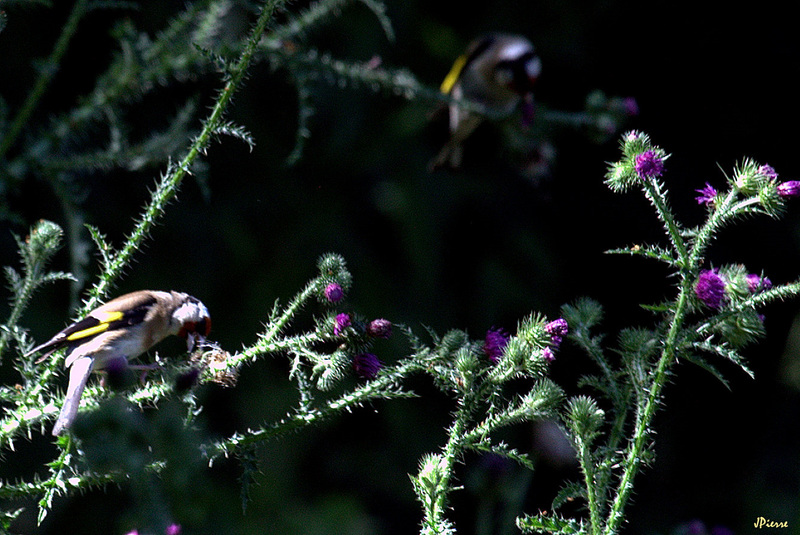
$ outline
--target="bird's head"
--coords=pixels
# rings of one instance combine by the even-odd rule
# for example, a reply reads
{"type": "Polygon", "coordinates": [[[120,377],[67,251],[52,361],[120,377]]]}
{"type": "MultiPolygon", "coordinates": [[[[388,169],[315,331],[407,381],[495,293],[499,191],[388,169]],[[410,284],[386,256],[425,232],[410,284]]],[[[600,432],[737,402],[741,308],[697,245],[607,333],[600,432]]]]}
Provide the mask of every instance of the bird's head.
{"type": "Polygon", "coordinates": [[[187,340],[187,347],[189,351],[193,350],[197,343],[205,341],[211,329],[211,321],[209,313],[205,305],[197,299],[187,294],[179,294],[178,306],[175,309],[172,315],[172,323],[178,326],[177,335],[187,340]]]}

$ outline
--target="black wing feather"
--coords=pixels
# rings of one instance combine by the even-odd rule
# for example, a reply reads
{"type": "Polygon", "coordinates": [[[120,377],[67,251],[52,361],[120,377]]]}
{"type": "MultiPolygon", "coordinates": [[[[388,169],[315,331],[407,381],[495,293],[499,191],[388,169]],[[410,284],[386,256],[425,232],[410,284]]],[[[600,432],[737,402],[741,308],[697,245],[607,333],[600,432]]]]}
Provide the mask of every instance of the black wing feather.
{"type": "MultiPolygon", "coordinates": [[[[69,336],[84,330],[91,329],[104,322],[91,315],[89,315],[68,326],[48,341],[36,347],[26,354],[29,355],[44,350],[49,350],[37,362],[41,362],[55,350],[68,345],[78,345],[95,337],[91,336],[74,340],[68,340],[69,336]]],[[[126,311],[120,319],[108,322],[108,328],[101,332],[119,329],[125,327],[136,325],[143,322],[148,312],[156,302],[156,298],[151,298],[126,311]]]]}

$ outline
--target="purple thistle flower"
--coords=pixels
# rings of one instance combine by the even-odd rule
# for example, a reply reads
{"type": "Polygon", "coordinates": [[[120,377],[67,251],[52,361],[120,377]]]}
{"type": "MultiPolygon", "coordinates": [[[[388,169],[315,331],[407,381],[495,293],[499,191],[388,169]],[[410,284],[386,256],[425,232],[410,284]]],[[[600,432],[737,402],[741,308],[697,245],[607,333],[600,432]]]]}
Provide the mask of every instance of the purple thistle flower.
{"type": "Polygon", "coordinates": [[[780,197],[785,198],[794,198],[800,196],[800,181],[794,180],[788,181],[782,183],[777,186],[777,192],[780,197]]]}
{"type": "Polygon", "coordinates": [[[563,338],[569,332],[567,321],[562,318],[557,319],[552,321],[545,325],[545,332],[551,336],[551,342],[555,348],[559,346],[563,338]]]}
{"type": "Polygon", "coordinates": [[[553,350],[549,347],[545,347],[542,352],[542,356],[546,362],[551,363],[555,360],[555,354],[553,350]]]}
{"type": "Polygon", "coordinates": [[[695,190],[699,195],[695,198],[698,204],[704,204],[708,206],[713,205],[715,199],[718,193],[716,189],[707,182],[704,188],[695,190]]]}
{"type": "Polygon", "coordinates": [[[357,375],[366,379],[374,379],[377,375],[382,366],[382,364],[377,357],[377,356],[371,353],[363,353],[356,355],[353,359],[353,366],[357,375]]]}
{"type": "Polygon", "coordinates": [[[768,165],[761,165],[758,170],[758,174],[766,177],[772,180],[777,180],[778,174],[772,166],[768,165]]]}
{"type": "Polygon", "coordinates": [[[180,525],[178,524],[173,523],[167,527],[166,532],[165,530],[165,535],[180,535],[180,534],[182,530],[180,525]]]}
{"type": "Polygon", "coordinates": [[[557,319],[552,321],[545,325],[545,332],[552,336],[557,336],[562,337],[566,335],[569,331],[568,324],[566,320],[562,318],[557,319]]]}
{"type": "Polygon", "coordinates": [[[380,318],[375,320],[371,321],[367,327],[366,331],[369,336],[380,338],[390,338],[392,331],[392,325],[390,321],[385,319],[380,318]]]}
{"type": "Polygon", "coordinates": [[[759,293],[757,292],[768,290],[772,288],[772,283],[770,279],[765,277],[762,278],[759,274],[748,274],[746,277],[749,293],[759,293]]]}
{"type": "Polygon", "coordinates": [[[718,309],[721,305],[725,296],[725,282],[721,275],[719,275],[718,270],[702,270],[699,276],[695,288],[695,292],[698,298],[707,306],[714,309],[718,309]]]}
{"type": "Polygon", "coordinates": [[[495,364],[502,358],[504,350],[509,340],[509,336],[503,329],[497,328],[492,328],[487,331],[483,347],[484,352],[492,363],[495,364]]]}
{"type": "Polygon", "coordinates": [[[664,158],[654,150],[647,150],[636,157],[635,165],[635,169],[640,178],[645,179],[660,177],[664,170],[664,158]]]}
{"type": "Polygon", "coordinates": [[[351,325],[351,316],[347,313],[340,313],[335,317],[334,335],[339,336],[343,333],[345,329],[351,325]]]}
{"type": "Polygon", "coordinates": [[[337,303],[343,298],[344,294],[342,287],[336,283],[331,283],[327,285],[324,291],[325,296],[328,301],[332,303],[337,303]]]}

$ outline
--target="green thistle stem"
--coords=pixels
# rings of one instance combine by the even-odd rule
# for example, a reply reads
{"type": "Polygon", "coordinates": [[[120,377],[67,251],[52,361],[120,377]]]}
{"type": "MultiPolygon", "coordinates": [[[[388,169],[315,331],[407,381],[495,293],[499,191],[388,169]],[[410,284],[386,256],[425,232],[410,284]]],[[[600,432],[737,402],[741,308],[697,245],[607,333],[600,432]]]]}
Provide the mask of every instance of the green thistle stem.
{"type": "Polygon", "coordinates": [[[204,122],[201,132],[195,139],[183,159],[169,170],[157,186],[150,202],[123,246],[108,262],[98,282],[91,290],[83,308],[84,314],[94,308],[129,264],[134,254],[138,251],[159,217],[163,215],[167,204],[175,197],[182,181],[201,154],[205,153],[216,131],[223,123],[224,114],[241,83],[257,49],[258,44],[280,0],[270,0],[263,7],[258,19],[238,60],[230,69],[228,79],[208,117],[204,122]]]}
{"type": "Polygon", "coordinates": [[[604,534],[609,535],[617,533],[623,520],[624,510],[632,492],[634,479],[642,466],[642,458],[651,435],[650,430],[652,422],[660,404],[661,392],[666,383],[670,368],[675,363],[678,336],[682,328],[693,288],[694,273],[700,252],[710,238],[711,230],[696,239],[691,250],[687,250],[679,228],[666,204],[664,196],[657,181],[646,181],[643,186],[645,193],[656,209],[665,226],[681,266],[681,285],[674,312],[659,360],[657,364],[644,406],[640,408],[636,419],[634,433],[623,465],[624,467],[617,491],[609,512],[604,534]]]}
{"type": "Polygon", "coordinates": [[[668,236],[679,258],[684,261],[687,257],[687,248],[683,238],[681,235],[680,228],[668,206],[666,200],[666,195],[662,190],[661,183],[656,180],[643,180],[643,188],[646,196],[656,209],[657,214],[664,224],[668,236]]]}
{"type": "Polygon", "coordinates": [[[661,392],[667,381],[668,373],[675,360],[677,340],[684,321],[692,285],[690,279],[683,279],[676,307],[658,364],[656,368],[646,402],[637,421],[632,442],[627,454],[624,464],[624,470],[620,480],[617,493],[609,513],[604,534],[609,535],[617,533],[623,520],[624,508],[628,501],[632,492],[634,479],[642,465],[642,457],[650,437],[650,426],[660,403],[661,392]]]}

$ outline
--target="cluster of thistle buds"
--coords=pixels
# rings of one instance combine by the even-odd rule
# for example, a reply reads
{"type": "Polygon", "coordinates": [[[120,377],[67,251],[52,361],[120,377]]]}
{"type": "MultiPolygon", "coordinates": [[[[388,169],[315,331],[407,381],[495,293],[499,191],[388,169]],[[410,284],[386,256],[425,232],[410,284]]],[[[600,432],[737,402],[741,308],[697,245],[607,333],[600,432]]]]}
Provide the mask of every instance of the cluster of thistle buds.
{"type": "MultiPolygon", "coordinates": [[[[388,320],[379,318],[366,322],[360,321],[348,312],[340,312],[333,317],[333,338],[344,340],[348,336],[353,335],[370,339],[388,339],[392,333],[392,323],[388,320]]],[[[382,363],[374,353],[367,351],[356,351],[352,358],[352,367],[357,376],[367,379],[374,379],[382,367],[382,363]]],[[[344,297],[344,290],[339,283],[333,282],[327,284],[323,292],[326,301],[332,304],[338,304],[344,297]]]]}
{"type": "Polygon", "coordinates": [[[701,270],[695,285],[695,292],[697,299],[710,309],[719,310],[726,302],[735,297],[743,298],[772,288],[772,283],[769,278],[753,273],[747,273],[744,267],[739,265],[733,265],[720,268],[701,270]]]}
{"type": "MultiPolygon", "coordinates": [[[[773,167],[747,159],[736,167],[732,176],[726,178],[727,188],[719,189],[707,181],[704,187],[695,190],[697,203],[708,210],[706,224],[686,233],[668,212],[665,190],[659,179],[663,175],[668,154],[652,143],[647,135],[634,131],[624,134],[622,141],[623,158],[609,167],[605,182],[612,190],[623,191],[635,186],[641,187],[661,213],[662,220],[671,232],[691,237],[692,251],[682,251],[676,246],[674,259],[694,278],[694,309],[717,313],[726,310],[734,311],[720,325],[720,330],[725,329],[725,338],[736,346],[738,341],[743,343],[763,331],[763,316],[756,313],[749,298],[772,289],[772,281],[762,274],[749,272],[743,265],[728,265],[702,269],[702,253],[716,231],[735,219],[755,213],[777,218],[785,209],[788,201],[800,196],[800,180],[782,181],[773,167]]],[[[673,238],[673,243],[683,240],[673,238]]]]}
{"type": "MultiPolygon", "coordinates": [[[[615,191],[622,191],[648,180],[656,179],[662,176],[665,170],[665,163],[669,156],[664,150],[652,144],[648,135],[632,130],[623,136],[622,144],[623,158],[618,162],[611,165],[606,177],[607,184],[615,191]]],[[[756,198],[758,203],[769,213],[777,213],[785,200],[800,197],[800,180],[779,181],[777,172],[770,165],[759,165],[750,160],[746,160],[729,181],[733,189],[732,194],[739,194],[756,198]]],[[[704,188],[696,190],[698,194],[696,201],[712,208],[720,204],[721,198],[716,188],[707,182],[704,188]]]]}
{"type": "Polygon", "coordinates": [[[549,364],[555,360],[557,351],[569,330],[567,321],[562,318],[549,321],[538,315],[531,315],[519,324],[516,336],[510,336],[504,329],[492,328],[487,331],[482,348],[484,353],[495,367],[494,374],[498,380],[517,375],[536,375],[542,371],[542,364],[549,364]]]}

